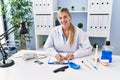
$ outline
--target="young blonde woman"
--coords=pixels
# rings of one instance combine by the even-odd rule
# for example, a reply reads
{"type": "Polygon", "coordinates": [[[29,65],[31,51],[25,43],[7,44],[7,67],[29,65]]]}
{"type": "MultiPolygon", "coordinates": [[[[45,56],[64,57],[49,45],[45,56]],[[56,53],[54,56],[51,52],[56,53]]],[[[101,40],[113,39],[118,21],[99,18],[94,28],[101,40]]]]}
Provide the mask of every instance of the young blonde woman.
{"type": "Polygon", "coordinates": [[[92,47],[91,47],[88,37],[85,32],[80,29],[72,24],[71,21],[71,15],[68,9],[67,8],[64,8],[60,9],[57,15],[57,17],[59,21],[60,25],[55,27],[55,28],[52,29],[50,33],[44,46],[44,48],[47,54],[48,53],[52,55],[56,57],[55,58],[59,61],[68,60],[68,61],[78,57],[81,57],[86,56],[91,54],[92,47]],[[67,52],[67,55],[63,56],[65,52],[66,54],[67,52]]]}

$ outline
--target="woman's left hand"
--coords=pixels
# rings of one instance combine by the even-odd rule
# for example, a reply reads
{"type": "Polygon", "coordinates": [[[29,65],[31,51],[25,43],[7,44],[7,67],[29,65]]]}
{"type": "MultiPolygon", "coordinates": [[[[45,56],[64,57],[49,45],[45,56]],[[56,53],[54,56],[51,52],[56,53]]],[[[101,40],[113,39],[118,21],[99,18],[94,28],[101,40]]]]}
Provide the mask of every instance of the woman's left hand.
{"type": "Polygon", "coordinates": [[[70,60],[74,59],[74,55],[72,54],[67,54],[65,58],[65,59],[69,61],[70,60]]]}

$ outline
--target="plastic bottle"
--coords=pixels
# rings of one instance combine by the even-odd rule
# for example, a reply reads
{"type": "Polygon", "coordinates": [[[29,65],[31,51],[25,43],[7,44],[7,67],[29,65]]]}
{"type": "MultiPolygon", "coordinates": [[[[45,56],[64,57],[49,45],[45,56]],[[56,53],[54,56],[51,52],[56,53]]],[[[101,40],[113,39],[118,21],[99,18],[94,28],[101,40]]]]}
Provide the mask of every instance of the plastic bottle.
{"type": "Polygon", "coordinates": [[[110,41],[106,41],[106,42],[105,46],[103,46],[101,58],[103,60],[108,60],[110,64],[112,61],[112,50],[110,45],[110,41]]]}
{"type": "Polygon", "coordinates": [[[98,45],[96,45],[95,54],[95,58],[94,56],[95,60],[96,63],[99,62],[98,50],[98,45]]]}
{"type": "Polygon", "coordinates": [[[96,45],[95,52],[95,54],[93,58],[93,60],[97,65],[97,62],[99,62],[98,50],[98,45],[96,45]]]}

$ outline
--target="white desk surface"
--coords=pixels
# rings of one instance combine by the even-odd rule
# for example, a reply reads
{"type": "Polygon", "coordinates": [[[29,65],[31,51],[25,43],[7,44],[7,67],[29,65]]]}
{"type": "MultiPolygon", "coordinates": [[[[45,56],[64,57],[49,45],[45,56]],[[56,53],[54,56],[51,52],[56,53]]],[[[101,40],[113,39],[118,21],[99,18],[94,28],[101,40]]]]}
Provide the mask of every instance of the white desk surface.
{"type": "MultiPolygon", "coordinates": [[[[116,55],[113,55],[113,62],[109,64],[110,65],[106,67],[101,65],[100,63],[97,64],[98,70],[93,69],[91,66],[92,70],[90,70],[84,66],[81,62],[81,60],[86,60],[86,59],[90,61],[93,61],[91,60],[93,56],[89,56],[82,58],[78,58],[72,61],[78,64],[80,64],[81,68],[78,70],[77,70],[70,68],[67,69],[63,72],[53,73],[53,69],[54,70],[62,66],[65,66],[63,65],[51,65],[46,62],[48,62],[48,58],[43,59],[39,60],[44,62],[44,64],[40,65],[39,65],[33,62],[36,60],[34,59],[26,61],[22,60],[22,58],[15,58],[21,56],[25,53],[28,52],[32,52],[30,51],[32,50],[22,50],[20,51],[11,57],[15,62],[16,63],[12,66],[7,68],[0,68],[0,80],[119,80],[120,78],[120,56],[116,55]]],[[[31,51],[37,53],[43,53],[43,51],[31,51]]]]}

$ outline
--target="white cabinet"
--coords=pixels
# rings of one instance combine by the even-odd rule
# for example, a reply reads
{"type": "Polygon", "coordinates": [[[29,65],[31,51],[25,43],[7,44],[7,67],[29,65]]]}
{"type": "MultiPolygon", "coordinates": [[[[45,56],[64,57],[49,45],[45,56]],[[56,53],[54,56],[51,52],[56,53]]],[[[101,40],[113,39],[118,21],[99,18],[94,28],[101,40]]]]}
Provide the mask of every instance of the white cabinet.
{"type": "Polygon", "coordinates": [[[35,34],[36,44],[36,49],[38,49],[43,48],[43,44],[44,44],[51,29],[57,25],[58,25],[58,23],[56,15],[59,9],[60,8],[64,7],[68,8],[72,16],[72,20],[71,20],[74,25],[77,26],[78,23],[83,23],[83,30],[87,32],[90,37],[104,37],[108,39],[109,39],[110,31],[110,25],[112,10],[112,0],[33,0],[34,4],[33,3],[34,17],[35,34]],[[72,6],[74,6],[74,10],[73,11],[72,6]]]}
{"type": "Polygon", "coordinates": [[[111,21],[112,7],[112,0],[88,0],[88,20],[87,31],[89,36],[92,37],[104,37],[108,39],[106,40],[109,40],[110,34],[110,27],[111,21]]]}
{"type": "Polygon", "coordinates": [[[35,41],[36,49],[38,49],[42,48],[45,41],[44,40],[44,36],[48,35],[50,31],[53,27],[53,0],[33,0],[33,7],[34,17],[34,21],[35,35],[35,41]]]}

